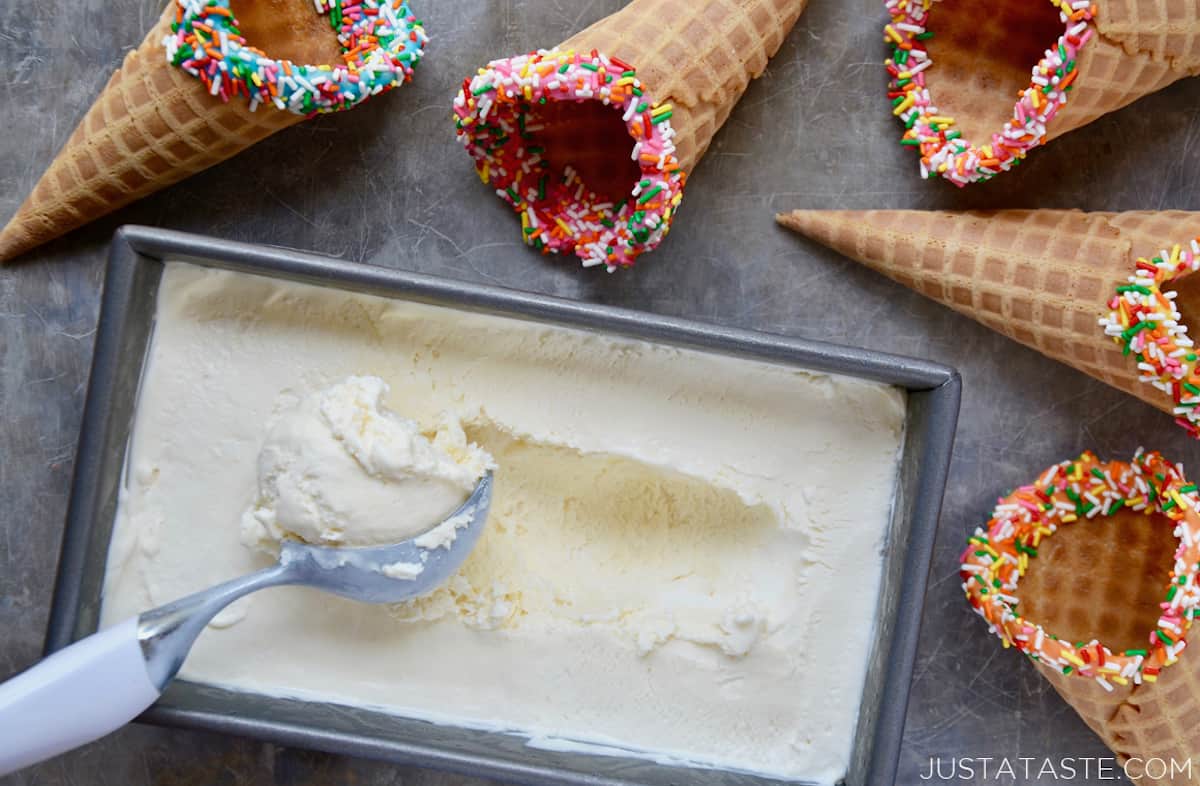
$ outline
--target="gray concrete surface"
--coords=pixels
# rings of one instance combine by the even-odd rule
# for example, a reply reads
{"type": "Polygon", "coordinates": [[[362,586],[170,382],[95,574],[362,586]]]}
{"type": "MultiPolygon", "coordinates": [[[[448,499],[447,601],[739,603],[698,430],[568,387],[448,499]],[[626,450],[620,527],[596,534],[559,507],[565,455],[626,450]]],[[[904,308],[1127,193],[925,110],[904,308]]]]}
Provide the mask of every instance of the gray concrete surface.
{"type": "MultiPolygon", "coordinates": [[[[1103,747],[1020,656],[1001,651],[960,597],[955,562],[965,534],[985,517],[994,496],[1053,462],[1087,448],[1118,458],[1145,444],[1199,467],[1200,449],[1159,413],[774,226],[773,212],[798,207],[1079,207],[1089,209],[1199,208],[1200,81],[1180,83],[1039,151],[1017,172],[965,192],[917,178],[915,157],[898,146],[898,127],[884,107],[880,0],[815,0],[762,80],[753,85],[691,180],[685,207],[669,240],[634,270],[612,276],[541,258],[519,244],[514,218],[478,181],[453,137],[448,105],[461,78],[492,57],[550,44],[620,6],[620,0],[415,0],[434,38],[415,83],[349,114],[317,120],[280,134],[241,156],[0,269],[0,676],[30,665],[40,654],[92,344],[106,242],[116,225],[135,222],[313,250],[364,262],[937,359],[961,368],[966,387],[961,426],[926,604],[925,637],[913,686],[899,783],[919,784],[932,756],[1082,757],[1107,755],[1103,747]]],[[[71,131],[126,49],[138,43],[162,0],[46,0],[0,5],[0,216],[9,216],[71,131]]],[[[133,726],[97,744],[8,779],[7,784],[405,784],[409,786],[482,785],[484,781],[196,733],[133,726]]],[[[979,775],[957,783],[1033,783],[979,775]]]]}

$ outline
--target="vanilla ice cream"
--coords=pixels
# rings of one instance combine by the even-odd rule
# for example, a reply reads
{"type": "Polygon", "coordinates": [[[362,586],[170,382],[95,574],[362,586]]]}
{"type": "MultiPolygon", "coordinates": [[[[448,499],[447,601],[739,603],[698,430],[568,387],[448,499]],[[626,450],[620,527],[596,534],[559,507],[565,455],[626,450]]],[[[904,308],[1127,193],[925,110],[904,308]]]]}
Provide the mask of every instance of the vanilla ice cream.
{"type": "MultiPolygon", "coordinates": [[[[185,679],[249,691],[377,707],[409,717],[523,735],[538,746],[618,750],[634,755],[833,784],[846,774],[870,655],[905,412],[903,392],[884,385],[525,321],[170,263],[161,281],[154,334],[142,384],[108,562],[101,621],[107,624],[266,564],[268,557],[241,544],[238,522],[249,507],[283,528],[280,487],[259,496],[259,449],[279,440],[281,460],[269,460],[264,477],[282,477],[307,462],[333,460],[359,484],[368,466],[385,475],[397,461],[378,457],[374,440],[336,445],[345,419],[320,413],[323,391],[344,378],[371,373],[381,379],[346,409],[370,421],[386,408],[407,416],[461,467],[472,444],[496,460],[494,496],[486,531],[459,573],[429,597],[378,608],[303,589],[280,589],[250,597],[201,635],[180,674],[185,679]]],[[[322,489],[319,514],[303,515],[308,537],[348,536],[355,504],[329,503],[322,489]]],[[[452,519],[421,536],[432,549],[452,543],[460,525],[452,519]]],[[[447,481],[437,504],[452,508],[466,484],[447,481]]],[[[400,578],[417,566],[390,566],[400,578]]],[[[319,495],[300,489],[306,505],[319,495]]]]}
{"type": "Polygon", "coordinates": [[[458,509],[494,462],[479,446],[468,445],[460,423],[450,415],[442,417],[432,441],[422,432],[419,425],[386,409],[381,403],[389,388],[379,377],[353,376],[307,396],[273,419],[258,459],[259,495],[242,517],[243,541],[276,554],[280,540],[291,537],[313,544],[340,546],[364,546],[396,543],[432,529],[458,509]]]}

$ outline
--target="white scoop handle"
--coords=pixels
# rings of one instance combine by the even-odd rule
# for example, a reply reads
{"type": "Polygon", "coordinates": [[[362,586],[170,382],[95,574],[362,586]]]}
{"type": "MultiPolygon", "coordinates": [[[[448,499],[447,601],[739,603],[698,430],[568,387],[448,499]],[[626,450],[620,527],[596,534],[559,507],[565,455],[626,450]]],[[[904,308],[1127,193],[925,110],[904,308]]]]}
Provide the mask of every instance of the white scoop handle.
{"type": "Polygon", "coordinates": [[[417,546],[417,539],[376,547],[341,549],[284,541],[279,564],[192,594],[82,639],[0,685],[0,776],[95,740],[127,724],[154,703],[179,670],[194,642],[214,616],[235,600],[260,589],[291,584],[307,585],[368,603],[394,603],[431,592],[457,570],[478,540],[490,507],[494,475],[489,471],[450,519],[466,515],[471,525],[446,548],[417,546]],[[425,568],[416,580],[390,578],[381,571],[384,565],[419,560],[425,568]]]}
{"type": "Polygon", "coordinates": [[[138,634],[138,621],[136,617],[85,638],[55,653],[33,667],[0,685],[0,777],[95,740],[123,726],[148,708],[161,695],[148,673],[138,634]]]}

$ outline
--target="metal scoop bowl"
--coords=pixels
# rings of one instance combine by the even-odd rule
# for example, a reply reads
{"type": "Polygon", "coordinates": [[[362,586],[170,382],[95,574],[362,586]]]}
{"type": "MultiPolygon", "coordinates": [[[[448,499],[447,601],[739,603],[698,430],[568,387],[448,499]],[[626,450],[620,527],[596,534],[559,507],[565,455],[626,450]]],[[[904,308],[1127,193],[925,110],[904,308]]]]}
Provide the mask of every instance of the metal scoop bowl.
{"type": "Polygon", "coordinates": [[[149,611],[80,640],[54,654],[0,686],[0,776],[90,742],[120,728],[153,704],[178,672],[197,637],[219,612],[236,600],[260,589],[288,585],[304,585],[366,603],[394,603],[417,598],[434,590],[458,570],[482,534],[492,500],[493,478],[491,471],[481,479],[468,499],[446,521],[407,541],[383,546],[346,548],[311,545],[293,540],[284,541],[276,565],[216,586],[149,611]],[[438,545],[423,540],[425,535],[443,524],[454,527],[454,538],[438,545]]]}

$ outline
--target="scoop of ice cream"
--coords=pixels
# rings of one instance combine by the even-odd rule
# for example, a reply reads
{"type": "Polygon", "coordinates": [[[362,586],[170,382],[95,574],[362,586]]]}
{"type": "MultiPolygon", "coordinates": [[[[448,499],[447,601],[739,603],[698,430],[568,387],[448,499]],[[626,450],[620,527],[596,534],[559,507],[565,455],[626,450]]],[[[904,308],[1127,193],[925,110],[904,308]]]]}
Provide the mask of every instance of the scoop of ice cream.
{"type": "Polygon", "coordinates": [[[364,546],[399,542],[431,529],[460,506],[493,463],[490,456],[477,446],[468,443],[459,422],[447,415],[430,432],[386,409],[382,402],[388,391],[387,383],[377,377],[355,376],[309,396],[277,418],[269,430],[258,460],[259,496],[242,517],[242,537],[246,545],[275,552],[281,539],[292,538],[323,545],[364,546]]]}

